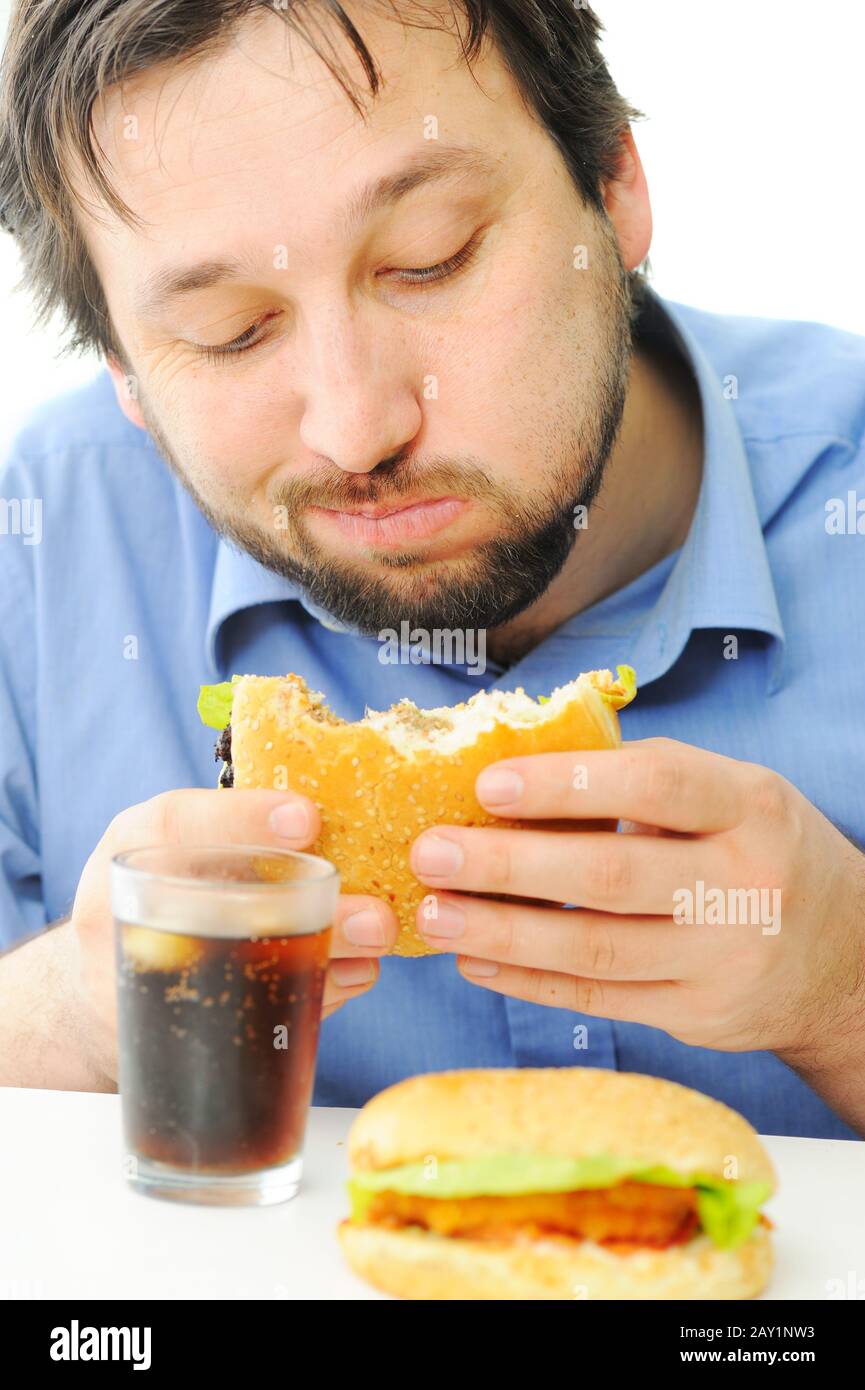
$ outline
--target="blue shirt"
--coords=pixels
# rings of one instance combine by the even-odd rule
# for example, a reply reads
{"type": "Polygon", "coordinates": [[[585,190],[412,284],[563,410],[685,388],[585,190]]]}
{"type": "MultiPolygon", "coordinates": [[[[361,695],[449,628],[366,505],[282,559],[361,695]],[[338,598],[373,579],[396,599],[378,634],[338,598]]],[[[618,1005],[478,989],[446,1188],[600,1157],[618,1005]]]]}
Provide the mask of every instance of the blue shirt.
{"type": "MultiPolygon", "coordinates": [[[[379,642],[336,625],[286,582],[218,538],[143,432],[125,421],[104,368],[85,387],[55,398],[33,413],[13,441],[0,482],[7,520],[0,536],[0,937],[7,946],[69,911],[83,866],[115,813],[169,788],[215,785],[214,737],[195,714],[198,686],[242,673],[301,673],[348,720],[395,700],[394,669],[379,663],[379,642]],[[30,502],[18,520],[9,499],[30,502]],[[41,499],[41,538],[32,503],[41,499]]],[[[629,662],[636,670],[640,694],[621,717],[625,739],[664,735],[777,769],[859,846],[865,843],[865,536],[856,533],[855,500],[865,498],[865,338],[817,324],[717,315],[663,300],[652,291],[647,320],[676,339],[697,378],[706,428],[704,477],[692,525],[683,547],[619,591],[567,621],[507,672],[491,663],[482,678],[458,666],[405,665],[399,692],[426,707],[462,701],[482,687],[546,693],[581,671],[629,662]],[[846,530],[826,524],[831,498],[845,509],[846,530]],[[738,638],[738,660],[724,660],[724,641],[738,638]]],[[[462,1066],[591,1065],[654,1074],[693,1086],[736,1107],[766,1134],[856,1137],[810,1088],[770,1052],[726,1053],[685,1045],[650,1027],[587,1017],[504,997],[462,980],[450,954],[423,960],[384,959],[378,986],[323,1024],[315,1103],[352,1106],[408,1074],[462,1066]],[[575,1048],[580,1023],[587,1026],[587,1048],[575,1048]]]]}

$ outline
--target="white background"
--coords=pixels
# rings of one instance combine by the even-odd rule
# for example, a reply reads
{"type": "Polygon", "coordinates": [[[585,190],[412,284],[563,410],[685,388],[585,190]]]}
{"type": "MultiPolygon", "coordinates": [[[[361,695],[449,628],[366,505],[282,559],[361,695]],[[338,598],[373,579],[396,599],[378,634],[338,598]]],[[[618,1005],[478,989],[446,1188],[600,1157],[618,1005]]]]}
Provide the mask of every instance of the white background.
{"type": "MultiPolygon", "coordinates": [[[[595,8],[606,28],[604,51],[618,90],[648,118],[635,123],[634,133],[647,173],[656,224],[651,256],[654,285],[663,296],[714,311],[822,321],[865,334],[865,293],[861,278],[861,236],[865,198],[863,172],[862,62],[865,49],[865,6],[851,0],[683,0],[596,0],[595,8]]],[[[17,254],[10,235],[0,232],[0,449],[24,414],[35,403],[90,377],[100,365],[95,358],[55,360],[60,331],[34,333],[27,296],[11,291],[18,274],[17,254]]],[[[11,0],[0,0],[0,28],[5,32],[11,0]]]]}

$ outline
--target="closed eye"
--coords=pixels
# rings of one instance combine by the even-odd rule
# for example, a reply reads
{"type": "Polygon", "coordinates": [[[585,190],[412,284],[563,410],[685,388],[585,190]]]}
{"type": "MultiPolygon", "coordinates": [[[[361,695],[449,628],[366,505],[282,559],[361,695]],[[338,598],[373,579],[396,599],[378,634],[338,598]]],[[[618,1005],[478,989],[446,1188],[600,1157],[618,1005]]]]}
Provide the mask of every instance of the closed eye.
{"type": "Polygon", "coordinates": [[[265,337],[255,337],[259,329],[267,322],[266,318],[258,321],[236,339],[226,345],[196,345],[196,351],[209,361],[216,362],[247,351],[265,341],[265,337]]]}
{"type": "MultiPolygon", "coordinates": [[[[478,233],[459,251],[451,258],[430,267],[394,270],[401,283],[413,286],[424,286],[453,277],[473,260],[482,240],[482,233],[478,233]]],[[[223,345],[196,345],[196,351],[210,362],[218,362],[248,352],[267,340],[268,335],[260,335],[259,331],[271,316],[267,316],[255,323],[235,340],[223,345]]]]}
{"type": "Polygon", "coordinates": [[[424,285],[449,278],[467,265],[473,259],[483,237],[479,232],[459,251],[450,259],[432,266],[418,269],[399,269],[394,271],[404,283],[424,285]]]}

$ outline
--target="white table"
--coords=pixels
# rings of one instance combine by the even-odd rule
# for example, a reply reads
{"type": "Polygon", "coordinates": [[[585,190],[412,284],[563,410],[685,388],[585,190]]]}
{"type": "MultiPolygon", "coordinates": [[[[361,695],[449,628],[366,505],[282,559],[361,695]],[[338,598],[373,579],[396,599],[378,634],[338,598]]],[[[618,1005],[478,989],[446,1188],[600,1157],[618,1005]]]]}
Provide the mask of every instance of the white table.
{"type": "MultiPolygon", "coordinates": [[[[290,1203],[263,1209],[219,1209],[166,1202],[132,1193],[122,1179],[119,1098],[115,1095],[0,1089],[0,1299],[374,1299],[382,1297],[354,1277],[345,1265],[333,1230],[346,1213],[346,1136],[355,1110],[315,1108],[310,1115],[305,1154],[305,1176],[301,1193],[290,1203]]],[[[865,1142],[768,1138],[766,1142],[780,1174],[780,1191],[766,1209],[776,1224],[776,1270],[767,1298],[822,1300],[846,1286],[847,1296],[865,1297],[865,1142]]]]}

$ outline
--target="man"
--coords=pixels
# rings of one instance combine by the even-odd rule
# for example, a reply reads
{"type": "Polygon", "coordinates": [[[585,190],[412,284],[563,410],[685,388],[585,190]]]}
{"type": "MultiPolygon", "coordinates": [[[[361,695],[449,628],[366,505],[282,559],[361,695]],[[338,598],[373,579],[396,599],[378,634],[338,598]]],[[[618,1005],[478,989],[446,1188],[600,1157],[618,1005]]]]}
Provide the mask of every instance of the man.
{"type": "Polygon", "coordinates": [[[407,1073],[463,1065],[600,1065],[673,1077],[732,1103],[765,1132],[849,1137],[865,1131],[865,815],[852,766],[863,728],[860,535],[830,522],[828,504],[862,489],[865,340],[822,327],[719,317],[664,303],[641,283],[652,232],[647,186],[622,102],[600,58],[596,16],[548,2],[482,6],[347,6],[324,22],[312,4],[191,7],[127,0],[102,19],[97,6],[20,6],[9,41],[0,200],[43,306],[65,306],[79,343],[100,347],[109,369],[87,388],[50,404],[16,438],[2,495],[41,504],[42,537],[4,536],[2,654],[2,933],[15,948],[0,963],[3,1080],[10,1084],[112,1089],[115,1075],[113,969],[106,865],[119,849],[166,840],[313,844],[319,813],[300,794],[215,791],[212,741],[195,719],[196,687],[242,672],[301,672],[347,718],[406,695],[427,706],[464,700],[482,684],[546,693],[583,669],[634,664],[641,693],[623,718],[627,749],[585,758],[587,786],[572,787],[573,756],[516,760],[481,777],[478,795],[500,814],[573,819],[573,833],[436,828],[415,842],[413,866],[441,905],[431,941],[442,954],[420,962],[382,958],[396,935],[392,910],[377,899],[343,899],[335,929],[315,1100],[352,1105],[407,1073]],[[379,633],[468,629],[485,637],[486,665],[383,665],[379,633]],[[619,817],[622,834],[581,835],[581,818],[619,817]],[[93,144],[76,140],[92,107],[93,144]]]}

